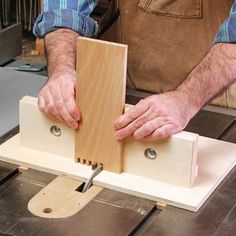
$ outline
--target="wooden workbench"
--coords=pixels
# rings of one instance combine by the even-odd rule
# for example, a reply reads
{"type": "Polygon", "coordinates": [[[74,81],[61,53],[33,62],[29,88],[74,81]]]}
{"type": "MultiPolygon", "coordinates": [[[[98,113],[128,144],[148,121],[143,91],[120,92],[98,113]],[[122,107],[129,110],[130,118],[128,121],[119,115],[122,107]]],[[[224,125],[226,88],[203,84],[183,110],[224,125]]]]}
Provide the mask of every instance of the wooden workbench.
{"type": "MultiPolygon", "coordinates": [[[[53,180],[56,176],[28,169],[20,173],[16,171],[17,166],[6,164],[1,162],[0,165],[0,234],[17,235],[113,235],[175,235],[198,235],[202,236],[207,235],[233,235],[236,231],[236,168],[233,169],[199,211],[195,213],[169,206],[154,210],[155,203],[151,201],[110,190],[105,189],[90,203],[80,212],[74,216],[68,218],[57,220],[54,219],[48,220],[36,217],[29,213],[27,209],[27,205],[29,200],[46,185],[53,180]],[[5,178],[10,174],[10,178],[5,178]]],[[[229,141],[236,143],[236,116],[228,115],[206,111],[201,111],[190,123],[186,129],[209,137],[229,141]]],[[[135,103],[139,98],[129,95],[127,97],[129,103],[135,103]]],[[[7,137],[0,139],[3,142],[7,137]]]]}

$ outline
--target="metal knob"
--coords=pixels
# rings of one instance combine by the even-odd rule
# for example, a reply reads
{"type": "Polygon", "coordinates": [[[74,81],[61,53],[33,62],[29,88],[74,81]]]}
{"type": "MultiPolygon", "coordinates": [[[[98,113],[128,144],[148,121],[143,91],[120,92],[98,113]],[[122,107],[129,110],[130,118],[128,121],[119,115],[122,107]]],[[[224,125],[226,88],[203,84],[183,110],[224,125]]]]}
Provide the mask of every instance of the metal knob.
{"type": "Polygon", "coordinates": [[[153,160],[157,158],[157,153],[155,149],[151,148],[147,148],[146,150],[145,148],[144,154],[147,159],[153,160]]]}
{"type": "Polygon", "coordinates": [[[59,127],[55,125],[53,125],[52,127],[51,125],[50,131],[53,135],[57,137],[61,136],[62,133],[60,127],[59,127]]]}

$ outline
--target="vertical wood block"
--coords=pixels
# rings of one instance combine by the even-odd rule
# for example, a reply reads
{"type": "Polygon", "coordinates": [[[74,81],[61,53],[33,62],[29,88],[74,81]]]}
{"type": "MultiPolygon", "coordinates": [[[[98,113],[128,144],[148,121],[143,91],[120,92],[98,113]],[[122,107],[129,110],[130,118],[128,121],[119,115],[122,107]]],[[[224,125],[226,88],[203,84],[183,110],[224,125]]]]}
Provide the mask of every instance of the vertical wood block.
{"type": "Polygon", "coordinates": [[[156,180],[189,188],[193,186],[197,175],[198,169],[197,160],[198,138],[197,134],[185,132],[182,132],[165,139],[159,140],[155,142],[149,142],[144,140],[140,141],[136,141],[131,138],[125,139],[124,158],[124,172],[137,175],[156,180]],[[147,150],[152,150],[148,157],[147,150]]]}
{"type": "Polygon", "coordinates": [[[123,161],[123,143],[115,140],[113,124],[116,118],[124,112],[125,98],[126,70],[127,62],[127,46],[98,40],[81,38],[77,39],[77,72],[76,95],[76,101],[82,113],[82,119],[79,128],[76,132],[75,139],[75,160],[84,163],[88,163],[95,162],[103,164],[104,169],[118,173],[122,171],[123,161]]]}
{"type": "Polygon", "coordinates": [[[37,102],[37,98],[33,97],[25,96],[20,101],[20,144],[25,147],[37,150],[44,152],[50,153],[73,159],[74,155],[74,143],[75,137],[74,130],[61,123],[57,123],[49,119],[38,109],[37,102]],[[57,128],[55,132],[53,128],[57,128]]]}

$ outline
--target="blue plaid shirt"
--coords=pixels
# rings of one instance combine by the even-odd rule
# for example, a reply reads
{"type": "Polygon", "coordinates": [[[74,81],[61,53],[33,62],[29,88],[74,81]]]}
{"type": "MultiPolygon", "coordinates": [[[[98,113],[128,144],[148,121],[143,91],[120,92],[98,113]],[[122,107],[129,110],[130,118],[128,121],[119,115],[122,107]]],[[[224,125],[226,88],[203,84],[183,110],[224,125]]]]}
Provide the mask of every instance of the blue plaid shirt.
{"type": "Polygon", "coordinates": [[[59,28],[68,28],[80,33],[80,35],[87,37],[91,37],[97,34],[98,30],[98,26],[97,22],[90,17],[91,12],[93,11],[97,4],[98,0],[43,0],[43,12],[38,16],[34,25],[33,31],[36,36],[42,38],[46,34],[59,28]]]}
{"type": "Polygon", "coordinates": [[[215,38],[215,43],[235,43],[236,41],[236,1],[234,1],[234,3],[232,6],[229,17],[228,17],[222,25],[220,29],[215,38]]]}
{"type": "MultiPolygon", "coordinates": [[[[97,34],[98,30],[98,26],[97,22],[90,17],[91,12],[93,11],[97,4],[98,0],[43,0],[43,12],[36,20],[34,27],[34,34],[38,37],[43,37],[47,33],[57,29],[58,28],[68,28],[73,30],[77,32],[82,36],[91,37],[97,34]]],[[[226,20],[222,25],[220,29],[215,38],[214,43],[218,43],[222,42],[227,43],[232,43],[236,42],[236,0],[232,6],[229,17],[226,20]]]]}

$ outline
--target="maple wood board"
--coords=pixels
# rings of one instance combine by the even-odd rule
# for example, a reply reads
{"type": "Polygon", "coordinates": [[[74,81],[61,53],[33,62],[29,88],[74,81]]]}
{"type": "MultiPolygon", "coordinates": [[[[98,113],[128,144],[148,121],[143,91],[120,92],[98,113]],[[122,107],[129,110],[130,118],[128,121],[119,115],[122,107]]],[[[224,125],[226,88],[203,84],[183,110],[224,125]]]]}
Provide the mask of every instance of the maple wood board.
{"type": "Polygon", "coordinates": [[[113,124],[116,118],[120,116],[124,112],[125,98],[126,72],[127,58],[127,46],[103,41],[79,37],[77,41],[77,66],[76,101],[82,113],[82,119],[79,128],[76,132],[75,137],[75,160],[82,163],[88,163],[95,162],[103,164],[104,169],[119,173],[122,171],[123,160],[123,145],[122,141],[117,141],[114,136],[114,131],[113,124]]]}
{"type": "MultiPolygon", "coordinates": [[[[152,200],[164,202],[170,205],[190,210],[196,212],[234,166],[236,161],[236,145],[231,143],[211,139],[200,136],[198,142],[198,159],[199,171],[197,179],[192,189],[166,183],[148,178],[142,177],[124,172],[120,174],[107,171],[102,171],[94,180],[94,184],[103,187],[116,190],[152,200]]],[[[12,163],[29,167],[56,174],[63,175],[83,181],[91,175],[92,171],[90,167],[78,163],[74,163],[72,159],[24,147],[20,145],[20,138],[18,134],[12,138],[0,146],[0,159],[12,163]]]]}
{"type": "Polygon", "coordinates": [[[150,142],[142,140],[137,141],[132,138],[127,138],[124,142],[124,172],[156,180],[189,188],[193,186],[198,174],[197,156],[198,144],[198,135],[193,133],[185,132],[181,132],[177,134],[165,139],[159,140],[155,142],[150,142]],[[156,152],[156,159],[150,159],[146,157],[145,152],[149,147],[156,152]]]}

